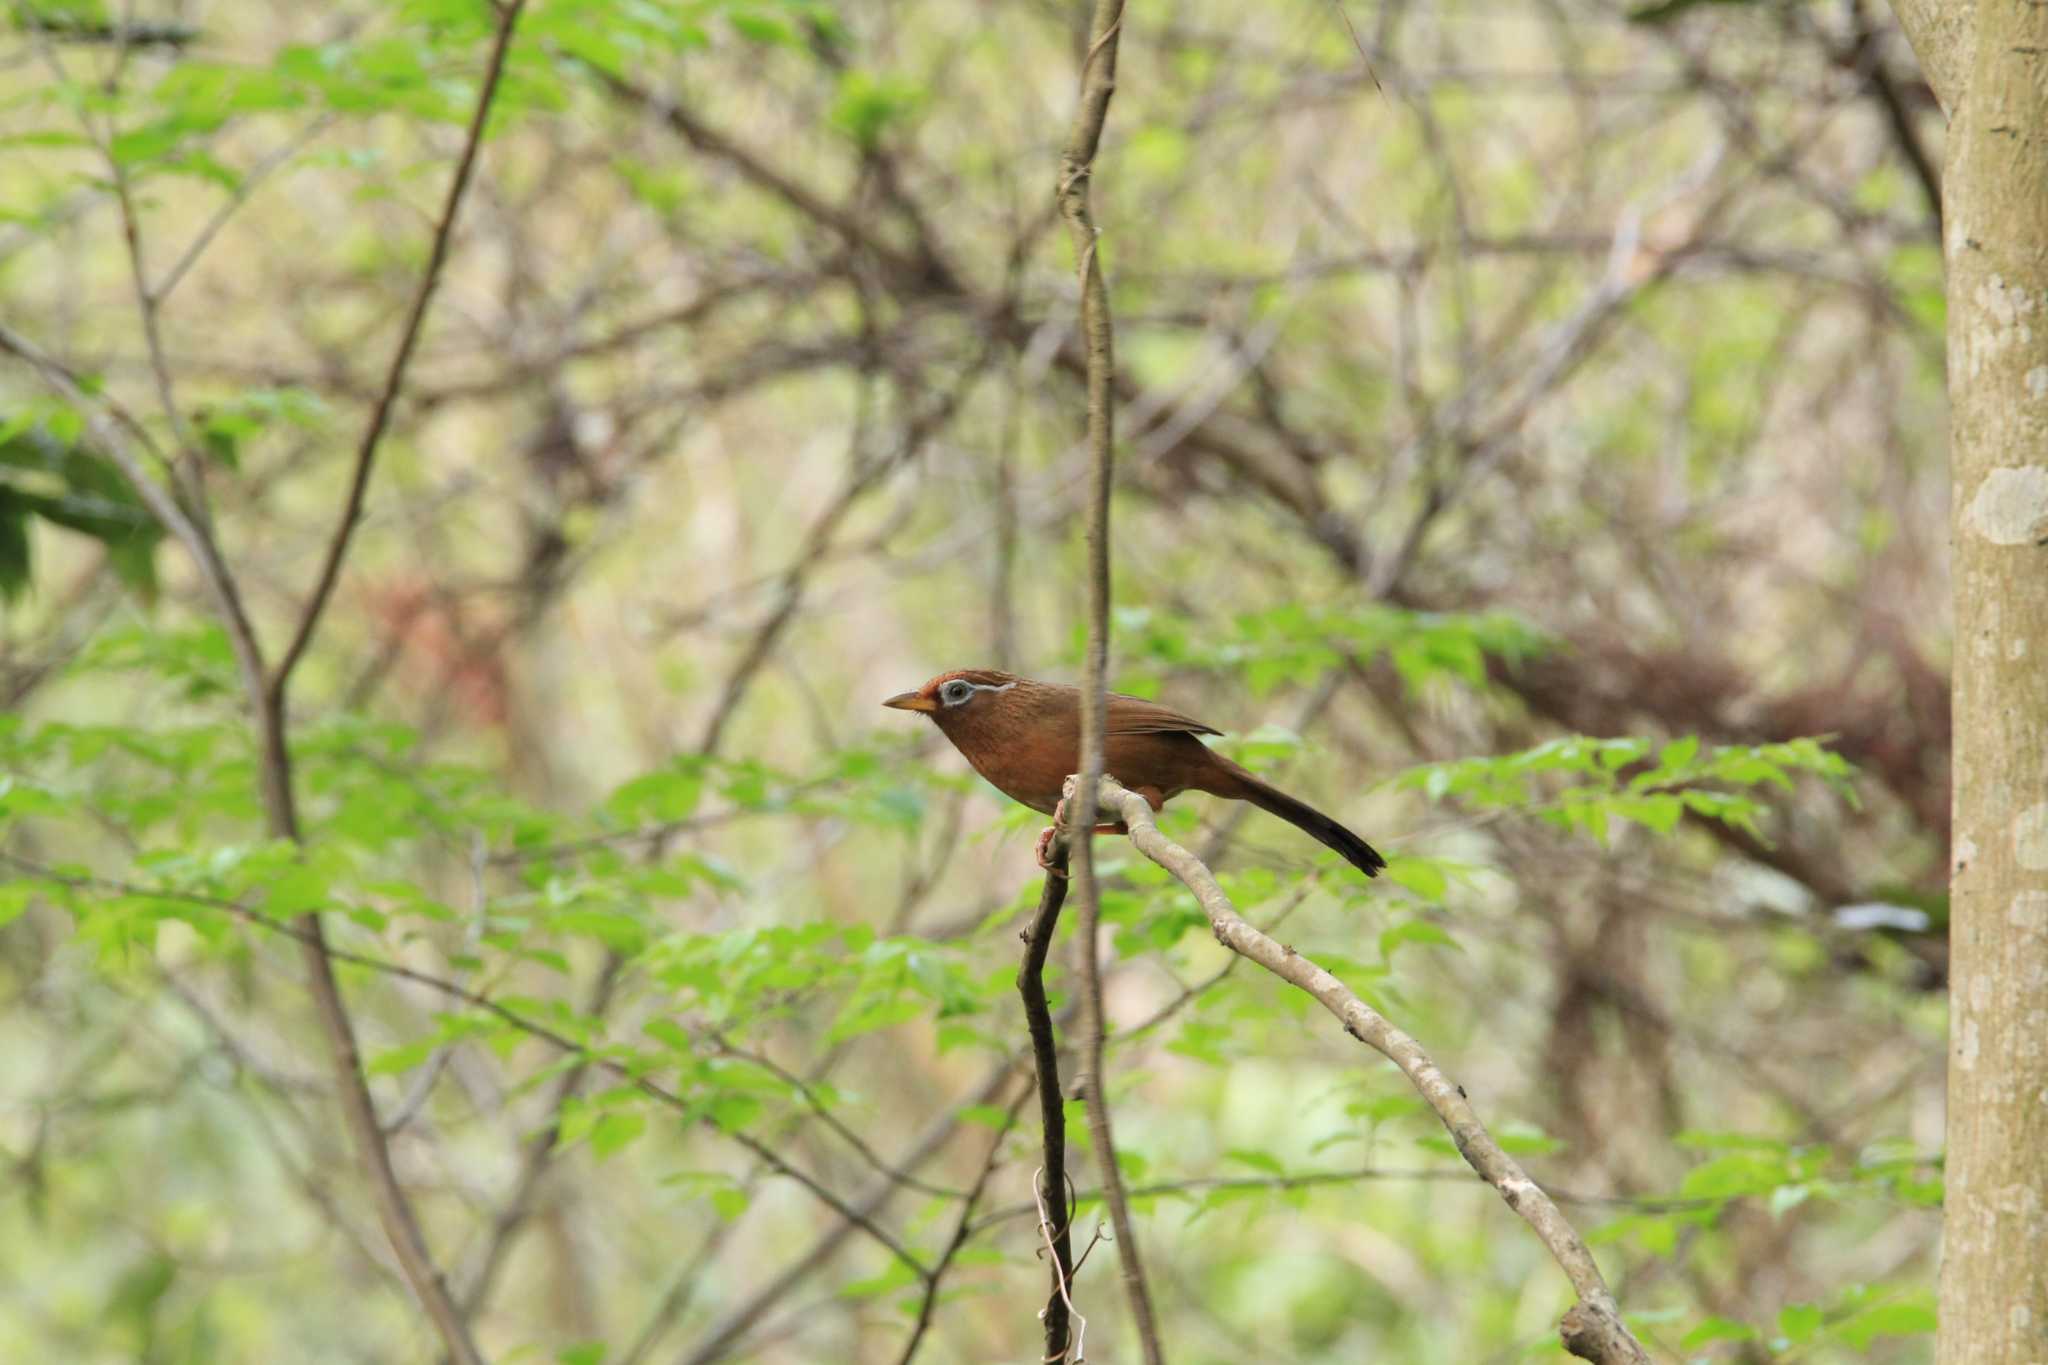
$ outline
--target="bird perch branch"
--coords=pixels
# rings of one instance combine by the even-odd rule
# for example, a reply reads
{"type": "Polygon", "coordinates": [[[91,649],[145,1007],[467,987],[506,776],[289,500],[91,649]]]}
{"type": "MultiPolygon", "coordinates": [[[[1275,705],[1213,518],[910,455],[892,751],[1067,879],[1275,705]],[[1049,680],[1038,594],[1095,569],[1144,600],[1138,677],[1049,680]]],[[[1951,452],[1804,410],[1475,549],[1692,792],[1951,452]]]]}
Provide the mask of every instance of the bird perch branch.
{"type": "MultiPolygon", "coordinates": [[[[1449,1131],[1460,1155],[1532,1227],[1567,1276],[1579,1300],[1560,1322],[1560,1340],[1570,1354],[1604,1365],[1648,1365],[1650,1358],[1628,1329],[1590,1251],[1558,1207],[1487,1132],[1460,1087],[1450,1080],[1417,1042],[1369,1006],[1328,971],[1249,924],[1238,913],[1207,867],[1194,855],[1159,832],[1147,801],[1106,776],[1100,783],[1100,808],[1123,819],[1135,847],[1182,882],[1196,897],[1221,944],[1308,993],[1341,1021],[1347,1032],[1398,1065],[1449,1131]]],[[[1070,794],[1079,781],[1068,779],[1070,794]]]]}
{"type": "Polygon", "coordinates": [[[1046,1361],[1057,1362],[1067,1359],[1070,1329],[1068,1308],[1073,1270],[1070,1205],[1067,1192],[1065,1118],[1053,1018],[1044,984],[1044,968],[1067,888],[1067,848],[1058,840],[1050,851],[1052,866],[1046,875],[1039,905],[1023,937],[1027,948],[1017,979],[1031,1041],[1041,1113],[1043,1157],[1036,1195],[1044,1207],[1051,1211],[1045,1236],[1051,1254],[1049,1298],[1043,1313],[1046,1361]]]}

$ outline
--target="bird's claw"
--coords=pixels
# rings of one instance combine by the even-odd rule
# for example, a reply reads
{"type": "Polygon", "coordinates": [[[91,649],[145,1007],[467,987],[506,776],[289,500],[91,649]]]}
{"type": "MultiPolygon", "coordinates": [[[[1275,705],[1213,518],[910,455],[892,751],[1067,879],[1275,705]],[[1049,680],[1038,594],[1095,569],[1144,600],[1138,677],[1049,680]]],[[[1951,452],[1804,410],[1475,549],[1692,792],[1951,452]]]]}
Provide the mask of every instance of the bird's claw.
{"type": "Polygon", "coordinates": [[[1068,874],[1064,869],[1053,862],[1050,857],[1051,846],[1058,834],[1058,826],[1055,824],[1044,829],[1038,837],[1035,853],[1038,866],[1051,876],[1064,879],[1068,874]]]}
{"type": "Polygon", "coordinates": [[[1065,869],[1052,861],[1050,856],[1053,843],[1059,836],[1065,824],[1066,797],[1064,795],[1056,804],[1051,816],[1052,824],[1043,830],[1038,838],[1035,850],[1036,861],[1039,867],[1051,875],[1062,878],[1067,876],[1065,869]]]}

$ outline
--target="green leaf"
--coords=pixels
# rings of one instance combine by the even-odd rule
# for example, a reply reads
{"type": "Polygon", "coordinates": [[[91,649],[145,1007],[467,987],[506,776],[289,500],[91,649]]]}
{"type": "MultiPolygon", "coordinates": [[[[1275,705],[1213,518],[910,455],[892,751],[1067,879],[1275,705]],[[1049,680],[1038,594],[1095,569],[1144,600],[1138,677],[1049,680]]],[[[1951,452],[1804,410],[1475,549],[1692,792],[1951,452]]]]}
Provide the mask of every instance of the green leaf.
{"type": "Polygon", "coordinates": [[[160,1303],[173,1284],[180,1268],[176,1261],[162,1254],[149,1254],[121,1274],[109,1296],[105,1309],[107,1316],[128,1321],[141,1333],[147,1335],[160,1303]]]}
{"type": "Polygon", "coordinates": [[[735,1184],[726,1184],[713,1188],[709,1193],[708,1198],[717,1216],[728,1223],[745,1212],[750,1202],[750,1196],[745,1189],[735,1184]]]}
{"type": "Polygon", "coordinates": [[[426,1062],[445,1041],[437,1035],[397,1046],[379,1054],[364,1066],[366,1076],[396,1075],[412,1069],[426,1062]]]}
{"type": "Polygon", "coordinates": [[[148,598],[155,590],[153,551],[162,531],[115,465],[80,445],[84,419],[71,407],[31,405],[15,415],[0,440],[0,598],[10,594],[10,580],[26,585],[29,567],[23,517],[29,514],[100,541],[118,575],[134,590],[148,598]],[[8,543],[10,530],[23,539],[11,548],[8,543]]]}
{"type": "Polygon", "coordinates": [[[838,1292],[841,1298],[866,1298],[886,1293],[913,1283],[916,1278],[915,1271],[901,1260],[893,1260],[884,1271],[870,1278],[854,1281],[842,1286],[838,1292]]]}
{"type": "Polygon", "coordinates": [[[614,791],[607,803],[609,809],[623,820],[670,823],[686,819],[695,811],[703,791],[703,777],[701,771],[691,768],[652,773],[630,780],[614,791]]]}
{"type": "Polygon", "coordinates": [[[1660,835],[1669,835],[1678,825],[1685,814],[1685,804],[1678,796],[1660,793],[1647,796],[1621,799],[1614,803],[1613,810],[1618,817],[1634,821],[1660,835]]]}
{"type": "Polygon", "coordinates": [[[1822,1325],[1823,1313],[1818,1306],[1810,1304],[1792,1304],[1782,1309],[1778,1319],[1779,1332],[1792,1344],[1801,1344],[1812,1338],[1822,1325]]]}
{"type": "Polygon", "coordinates": [[[326,874],[308,861],[299,861],[288,868],[267,885],[264,905],[265,913],[277,918],[287,918],[320,910],[328,903],[330,882],[326,874]]]}
{"type": "Polygon", "coordinates": [[[557,1351],[554,1358],[559,1365],[601,1365],[608,1353],[608,1345],[602,1341],[588,1341],[564,1347],[557,1351]]]}
{"type": "Polygon", "coordinates": [[[1692,735],[1673,740],[1662,747],[1658,756],[1658,769],[1667,772],[1677,772],[1689,765],[1701,747],[1698,735],[1692,735]]]}
{"type": "Polygon", "coordinates": [[[12,601],[30,586],[31,579],[31,554],[27,521],[30,508],[29,502],[0,484],[0,601],[12,601]]]}
{"type": "Polygon", "coordinates": [[[1279,1176],[1285,1172],[1281,1162],[1270,1154],[1256,1149],[1232,1148],[1223,1153],[1225,1159],[1246,1166],[1265,1174],[1279,1176]]]}
{"type": "Polygon", "coordinates": [[[841,79],[838,93],[828,116],[831,125],[861,148],[872,148],[877,145],[888,128],[914,114],[924,101],[924,92],[916,86],[856,70],[847,72],[841,79]]]}
{"type": "Polygon", "coordinates": [[[977,1104],[963,1107],[956,1113],[962,1121],[1000,1130],[1009,1126],[1010,1116],[1008,1112],[998,1106],[977,1104]]]}
{"type": "Polygon", "coordinates": [[[751,41],[772,45],[793,46],[799,41],[797,35],[788,25],[777,19],[763,15],[742,11],[727,12],[726,18],[736,32],[751,41]]]}
{"type": "Polygon", "coordinates": [[[1672,1139],[1675,1145],[1692,1150],[1711,1151],[1752,1151],[1783,1154],[1789,1154],[1793,1148],[1790,1142],[1761,1135],[1723,1131],[1688,1129],[1680,1132],[1672,1139]]]}
{"type": "Polygon", "coordinates": [[[673,1020],[666,1018],[655,1018],[643,1026],[643,1032],[661,1042],[675,1052],[687,1055],[694,1053],[694,1042],[687,1030],[673,1020]]]}
{"type": "Polygon", "coordinates": [[[1448,879],[1441,865],[1434,860],[1404,855],[1391,858],[1385,871],[1390,880],[1410,891],[1425,901],[1441,902],[1448,889],[1448,879]]]}
{"type": "Polygon", "coordinates": [[[117,164],[128,167],[163,157],[180,143],[194,129],[182,120],[162,121],[117,134],[109,142],[109,154],[117,164]]]}
{"type": "Polygon", "coordinates": [[[23,815],[51,814],[64,811],[71,804],[48,789],[26,780],[9,775],[0,775],[0,818],[10,818],[23,815]]]}
{"type": "Polygon", "coordinates": [[[1867,1350],[1873,1340],[1880,1335],[1905,1336],[1933,1333],[1938,1327],[1937,1313],[1931,1302],[1921,1299],[1882,1304],[1859,1313],[1840,1324],[1836,1331],[1858,1351],[1867,1350]]]}
{"type": "Polygon", "coordinates": [[[1668,24],[1692,9],[1711,6],[1728,6],[1758,4],[1762,0],[1655,0],[1627,12],[1628,22],[1643,25],[1657,25],[1668,24]]]}
{"type": "Polygon", "coordinates": [[[1441,926],[1427,919],[1418,918],[1409,920],[1384,930],[1379,936],[1378,945],[1382,958],[1391,959],[1398,947],[1409,944],[1430,944],[1462,951],[1461,947],[1441,926]]]}
{"type": "Polygon", "coordinates": [[[36,884],[26,881],[8,881],[0,884],[0,928],[23,915],[38,893],[36,884]]]}
{"type": "Polygon", "coordinates": [[[1496,1139],[1503,1150],[1513,1155],[1548,1155],[1564,1150],[1564,1141],[1554,1137],[1538,1126],[1523,1120],[1509,1120],[1500,1125],[1495,1134],[1496,1139]]]}
{"type": "Polygon", "coordinates": [[[1718,1316],[1710,1316],[1685,1335],[1680,1344],[1682,1349],[1691,1350],[1717,1341],[1743,1341],[1756,1339],[1759,1335],[1756,1328],[1748,1324],[1718,1316]]]}
{"type": "Polygon", "coordinates": [[[596,1122],[590,1131],[589,1142],[593,1154],[600,1159],[608,1158],[639,1137],[646,1129],[647,1119],[645,1114],[636,1110],[615,1110],[605,1113],[596,1122]]]}

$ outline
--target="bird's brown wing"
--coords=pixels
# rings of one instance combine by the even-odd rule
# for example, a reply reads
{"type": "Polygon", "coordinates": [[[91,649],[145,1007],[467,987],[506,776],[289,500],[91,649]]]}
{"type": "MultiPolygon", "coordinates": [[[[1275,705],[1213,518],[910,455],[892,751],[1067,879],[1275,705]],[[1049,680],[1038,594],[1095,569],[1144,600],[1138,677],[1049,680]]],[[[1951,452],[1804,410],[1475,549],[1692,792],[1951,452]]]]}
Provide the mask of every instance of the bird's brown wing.
{"type": "Polygon", "coordinates": [[[1124,694],[1110,693],[1107,698],[1107,712],[1106,735],[1118,735],[1160,733],[1185,733],[1195,735],[1220,735],[1221,731],[1158,703],[1124,694]]]}

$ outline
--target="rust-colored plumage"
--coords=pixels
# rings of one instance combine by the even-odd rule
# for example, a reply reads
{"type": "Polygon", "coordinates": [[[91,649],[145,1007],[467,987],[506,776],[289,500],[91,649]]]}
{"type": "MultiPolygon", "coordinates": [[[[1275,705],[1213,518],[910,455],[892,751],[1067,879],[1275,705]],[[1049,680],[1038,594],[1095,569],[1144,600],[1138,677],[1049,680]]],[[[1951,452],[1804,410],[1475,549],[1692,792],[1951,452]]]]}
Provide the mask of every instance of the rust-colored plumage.
{"type": "MultiPolygon", "coordinates": [[[[980,774],[1008,796],[1037,811],[1052,814],[1060,801],[1064,779],[1079,768],[1080,696],[1078,688],[1030,680],[995,670],[967,669],[940,674],[919,689],[886,699],[884,706],[927,714],[980,774]]],[[[1218,734],[1216,729],[1158,703],[1113,692],[1108,698],[1104,746],[1105,771],[1158,809],[1175,795],[1192,790],[1251,803],[1291,823],[1333,849],[1370,877],[1386,864],[1381,855],[1339,822],[1265,783],[1238,764],[1202,744],[1198,736],[1218,734]]]]}

